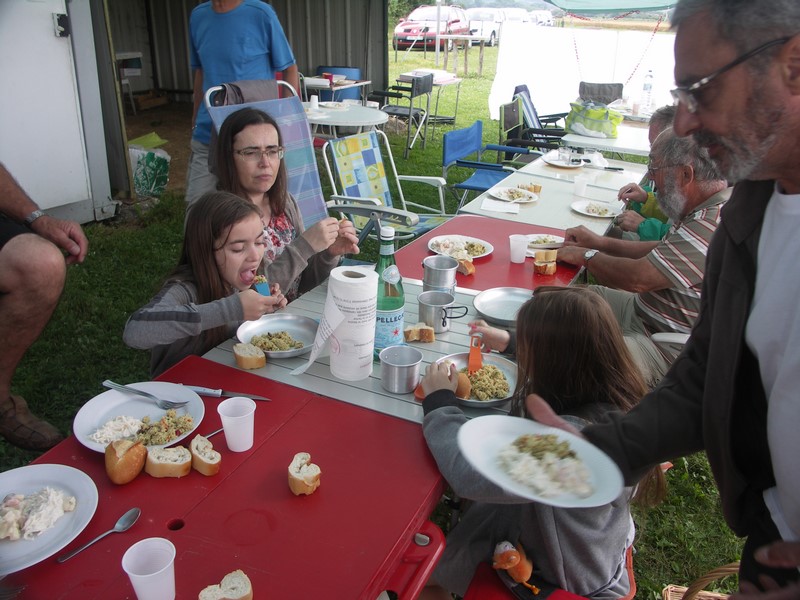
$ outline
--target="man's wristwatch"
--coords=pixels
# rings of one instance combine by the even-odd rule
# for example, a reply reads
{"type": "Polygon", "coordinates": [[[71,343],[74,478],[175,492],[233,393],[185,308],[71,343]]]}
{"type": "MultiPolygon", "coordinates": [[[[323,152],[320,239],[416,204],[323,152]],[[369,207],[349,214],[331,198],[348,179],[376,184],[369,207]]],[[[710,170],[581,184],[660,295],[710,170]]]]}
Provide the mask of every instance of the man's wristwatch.
{"type": "Polygon", "coordinates": [[[25,217],[24,221],[26,225],[30,226],[34,221],[43,216],[45,216],[46,213],[39,209],[32,211],[28,216],[25,217]]]}
{"type": "Polygon", "coordinates": [[[584,266],[585,268],[588,264],[589,260],[595,256],[599,251],[595,249],[590,249],[585,252],[583,257],[584,259],[584,266]]]}

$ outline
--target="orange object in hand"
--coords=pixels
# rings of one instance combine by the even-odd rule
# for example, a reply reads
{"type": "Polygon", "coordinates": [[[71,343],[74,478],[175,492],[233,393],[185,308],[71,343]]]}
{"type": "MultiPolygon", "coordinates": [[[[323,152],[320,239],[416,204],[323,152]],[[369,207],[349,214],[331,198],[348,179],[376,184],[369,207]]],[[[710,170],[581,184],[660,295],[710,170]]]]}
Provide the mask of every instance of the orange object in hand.
{"type": "Polygon", "coordinates": [[[478,371],[482,368],[482,355],[481,351],[483,334],[479,332],[471,332],[470,337],[470,344],[467,369],[469,374],[471,375],[478,371]]]}

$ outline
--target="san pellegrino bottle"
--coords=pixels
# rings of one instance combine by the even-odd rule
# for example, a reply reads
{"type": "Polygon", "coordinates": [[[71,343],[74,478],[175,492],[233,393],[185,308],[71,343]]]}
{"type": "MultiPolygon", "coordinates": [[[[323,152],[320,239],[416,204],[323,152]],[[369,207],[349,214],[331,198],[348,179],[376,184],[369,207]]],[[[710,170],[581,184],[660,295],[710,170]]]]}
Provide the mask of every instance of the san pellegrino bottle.
{"type": "Polygon", "coordinates": [[[403,343],[404,315],[404,308],[405,300],[401,276],[396,264],[394,255],[395,249],[395,233],[393,227],[383,225],[380,229],[380,253],[376,268],[378,279],[375,342],[374,348],[376,356],[384,348],[403,343]]]}
{"type": "Polygon", "coordinates": [[[651,112],[652,96],[652,88],[654,76],[652,70],[648,70],[644,78],[644,80],[640,102],[640,109],[642,112],[649,113],[651,112]]]}

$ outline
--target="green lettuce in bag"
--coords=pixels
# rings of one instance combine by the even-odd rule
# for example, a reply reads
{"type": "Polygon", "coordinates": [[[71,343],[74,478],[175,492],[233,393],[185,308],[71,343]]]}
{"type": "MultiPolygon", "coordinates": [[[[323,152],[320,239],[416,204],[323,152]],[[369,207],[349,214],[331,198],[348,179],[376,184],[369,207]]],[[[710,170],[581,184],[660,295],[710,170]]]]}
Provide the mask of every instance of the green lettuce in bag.
{"type": "Polygon", "coordinates": [[[572,102],[570,111],[565,120],[567,132],[575,134],[600,138],[617,138],[617,125],[623,121],[623,115],[601,104],[572,102]]]}

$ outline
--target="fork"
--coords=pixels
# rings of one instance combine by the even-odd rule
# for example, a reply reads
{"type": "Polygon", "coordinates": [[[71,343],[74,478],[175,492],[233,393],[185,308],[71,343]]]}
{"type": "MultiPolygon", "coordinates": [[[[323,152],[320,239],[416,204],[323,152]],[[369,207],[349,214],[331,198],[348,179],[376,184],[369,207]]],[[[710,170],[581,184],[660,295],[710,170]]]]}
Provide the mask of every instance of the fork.
{"type": "Polygon", "coordinates": [[[11,600],[16,597],[24,590],[26,586],[22,586],[4,587],[0,587],[0,600],[11,600]]]}
{"type": "Polygon", "coordinates": [[[177,402],[162,399],[154,395],[144,391],[124,385],[113,382],[109,380],[106,380],[101,384],[105,387],[125,393],[141,396],[155,401],[158,407],[164,409],[164,410],[175,409],[185,406],[189,401],[177,402]]]}

